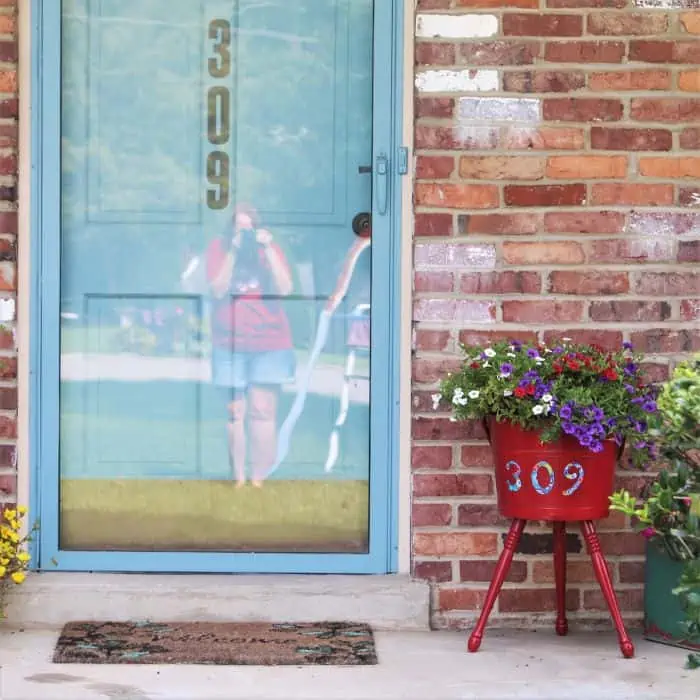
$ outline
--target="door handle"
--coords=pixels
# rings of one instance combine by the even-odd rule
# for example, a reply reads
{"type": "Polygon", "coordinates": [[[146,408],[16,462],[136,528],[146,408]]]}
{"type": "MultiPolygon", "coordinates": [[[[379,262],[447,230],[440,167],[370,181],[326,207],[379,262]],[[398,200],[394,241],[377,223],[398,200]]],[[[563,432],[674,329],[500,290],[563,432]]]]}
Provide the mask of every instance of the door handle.
{"type": "Polygon", "coordinates": [[[388,157],[383,153],[376,158],[376,177],[375,181],[377,190],[377,208],[380,215],[386,215],[388,207],[388,178],[389,164],[388,157]]]}

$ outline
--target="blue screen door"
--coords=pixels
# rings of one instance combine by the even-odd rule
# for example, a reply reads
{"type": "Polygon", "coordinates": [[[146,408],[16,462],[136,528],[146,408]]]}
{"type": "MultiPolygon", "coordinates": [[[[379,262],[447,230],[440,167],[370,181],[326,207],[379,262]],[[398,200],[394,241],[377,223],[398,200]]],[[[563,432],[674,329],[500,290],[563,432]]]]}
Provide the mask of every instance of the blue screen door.
{"type": "Polygon", "coordinates": [[[42,562],[49,554],[61,568],[208,570],[387,570],[387,465],[375,464],[387,435],[376,435],[375,345],[376,295],[388,296],[388,278],[382,283],[373,267],[384,253],[373,244],[383,227],[388,230],[388,161],[377,151],[374,50],[375,2],[364,0],[63,0],[59,10],[45,8],[46,33],[52,21],[60,24],[60,170],[56,189],[60,203],[58,259],[60,286],[57,308],[58,373],[56,470],[45,477],[42,503],[56,526],[43,536],[42,562]]]}

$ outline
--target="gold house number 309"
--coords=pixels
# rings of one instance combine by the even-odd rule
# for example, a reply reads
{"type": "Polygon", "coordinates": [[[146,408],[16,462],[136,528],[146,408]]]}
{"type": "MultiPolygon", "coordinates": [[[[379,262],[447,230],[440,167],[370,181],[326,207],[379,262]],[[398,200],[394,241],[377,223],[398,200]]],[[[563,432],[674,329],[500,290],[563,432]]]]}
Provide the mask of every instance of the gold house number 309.
{"type": "MultiPolygon", "coordinates": [[[[210,186],[207,191],[207,204],[210,209],[220,210],[228,207],[230,192],[230,155],[221,148],[228,144],[230,139],[230,121],[231,95],[229,87],[225,85],[215,85],[209,88],[207,95],[207,131],[209,144],[219,148],[210,152],[207,158],[207,180],[210,186]]],[[[208,33],[209,39],[213,41],[213,54],[208,60],[208,72],[211,77],[217,79],[227,79],[231,72],[231,24],[225,19],[214,19],[209,23],[208,33]]]]}

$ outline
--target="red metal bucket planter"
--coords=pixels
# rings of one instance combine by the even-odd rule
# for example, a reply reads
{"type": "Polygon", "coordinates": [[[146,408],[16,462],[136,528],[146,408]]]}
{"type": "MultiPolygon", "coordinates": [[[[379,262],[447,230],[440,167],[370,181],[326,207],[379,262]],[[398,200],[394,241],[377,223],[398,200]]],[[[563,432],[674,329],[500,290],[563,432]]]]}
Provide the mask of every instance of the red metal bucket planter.
{"type": "Polygon", "coordinates": [[[609,512],[609,497],[612,493],[618,448],[614,441],[605,441],[603,451],[596,454],[581,446],[576,439],[566,436],[553,443],[542,443],[538,434],[507,422],[493,421],[488,425],[495,465],[495,475],[499,508],[504,517],[528,520],[549,521],[582,521],[606,518],[609,512]]]}
{"type": "Polygon", "coordinates": [[[478,621],[469,639],[468,648],[473,652],[479,650],[488,618],[508,572],[519,541],[528,520],[552,521],[554,537],[554,564],[557,607],[556,630],[560,636],[568,632],[565,603],[566,581],[566,522],[579,521],[597,578],[613,618],[623,656],[630,659],[634,654],[634,647],[626,631],[593,520],[606,517],[609,512],[609,497],[612,493],[619,447],[614,442],[605,440],[602,452],[595,453],[580,445],[576,439],[566,436],[552,443],[542,443],[537,431],[527,431],[514,424],[492,420],[485,424],[492,447],[499,509],[504,516],[513,519],[478,621]]]}

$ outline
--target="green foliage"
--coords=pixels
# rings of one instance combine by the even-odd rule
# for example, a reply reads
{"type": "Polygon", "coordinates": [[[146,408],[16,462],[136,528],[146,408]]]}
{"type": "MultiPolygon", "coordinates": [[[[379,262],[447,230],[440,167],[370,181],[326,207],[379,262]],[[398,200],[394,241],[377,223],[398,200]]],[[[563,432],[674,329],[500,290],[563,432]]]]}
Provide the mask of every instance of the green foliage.
{"type": "Polygon", "coordinates": [[[620,445],[628,443],[636,465],[646,464],[655,450],[648,436],[650,418],[657,409],[654,388],[643,385],[639,362],[641,358],[628,346],[616,352],[608,352],[597,346],[572,344],[566,341],[552,347],[540,343],[526,344],[502,341],[487,347],[463,347],[465,360],[460,371],[447,376],[442,383],[440,393],[433,396],[436,409],[442,400],[450,404],[454,418],[458,420],[494,418],[507,420],[527,429],[540,431],[545,441],[553,441],[566,434],[578,439],[579,443],[594,452],[601,452],[603,440],[614,440],[620,445]]]}
{"type": "MultiPolygon", "coordinates": [[[[620,491],[611,496],[611,508],[634,517],[643,535],[665,550],[672,559],[686,562],[679,584],[674,593],[679,596],[686,618],[684,624],[691,639],[700,641],[700,355],[677,367],[670,381],[665,384],[658,399],[659,411],[653,422],[651,431],[668,466],[660,472],[640,501],[627,491],[620,491]]],[[[700,654],[690,654],[688,668],[700,668],[700,654]]]]}
{"type": "MultiPolygon", "coordinates": [[[[687,615],[683,625],[690,640],[700,640],[700,559],[696,559],[686,564],[679,581],[679,585],[672,592],[679,597],[683,611],[687,615]]],[[[700,653],[691,653],[688,657],[686,667],[690,669],[700,668],[700,653]]]]}

